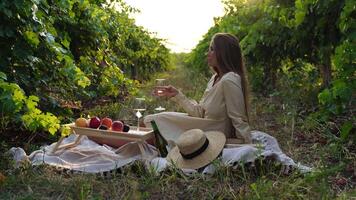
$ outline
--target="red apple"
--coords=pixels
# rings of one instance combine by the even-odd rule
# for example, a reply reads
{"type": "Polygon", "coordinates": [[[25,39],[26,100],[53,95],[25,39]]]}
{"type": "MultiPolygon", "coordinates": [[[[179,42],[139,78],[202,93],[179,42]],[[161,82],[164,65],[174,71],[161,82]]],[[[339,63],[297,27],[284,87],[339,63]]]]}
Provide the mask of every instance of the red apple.
{"type": "Polygon", "coordinates": [[[112,120],[110,118],[106,117],[101,120],[101,125],[105,125],[108,129],[110,129],[112,125],[112,120]]]}
{"type": "Polygon", "coordinates": [[[100,125],[101,123],[100,118],[96,117],[93,117],[90,119],[89,126],[91,128],[97,129],[100,125]]]}
{"type": "Polygon", "coordinates": [[[120,121],[114,121],[112,124],[111,130],[112,129],[114,131],[118,131],[122,132],[123,130],[124,124],[120,121]]]}

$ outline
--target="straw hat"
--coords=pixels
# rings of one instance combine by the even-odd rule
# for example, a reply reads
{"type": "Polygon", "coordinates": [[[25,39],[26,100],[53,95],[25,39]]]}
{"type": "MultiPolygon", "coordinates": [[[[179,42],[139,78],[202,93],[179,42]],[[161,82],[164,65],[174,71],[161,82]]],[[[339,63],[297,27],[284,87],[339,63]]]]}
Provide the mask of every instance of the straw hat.
{"type": "Polygon", "coordinates": [[[173,163],[179,168],[190,169],[197,169],[202,167],[208,164],[214,160],[218,156],[222,150],[226,141],[226,137],[222,132],[216,131],[210,131],[204,132],[199,129],[192,129],[183,133],[178,139],[174,148],[167,154],[167,159],[173,163]]]}

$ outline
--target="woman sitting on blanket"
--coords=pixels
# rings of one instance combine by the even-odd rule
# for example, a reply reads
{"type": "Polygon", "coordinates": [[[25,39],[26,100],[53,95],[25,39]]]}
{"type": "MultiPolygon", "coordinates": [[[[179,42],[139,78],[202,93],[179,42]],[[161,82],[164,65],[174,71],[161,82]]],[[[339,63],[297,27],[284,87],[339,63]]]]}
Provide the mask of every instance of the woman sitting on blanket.
{"type": "Polygon", "coordinates": [[[208,82],[207,87],[202,98],[199,103],[189,99],[173,86],[166,86],[156,87],[152,94],[158,96],[157,89],[164,91],[158,95],[168,97],[173,101],[179,104],[188,113],[168,112],[164,112],[146,116],[144,120],[146,126],[150,126],[150,121],[154,120],[161,134],[169,143],[176,142],[181,134],[186,131],[192,129],[200,129],[204,131],[219,131],[224,133],[227,139],[227,143],[252,143],[249,122],[248,109],[249,105],[248,96],[248,84],[246,72],[238,39],[233,35],[226,33],[216,33],[212,39],[207,56],[208,64],[215,73],[208,82]]]}

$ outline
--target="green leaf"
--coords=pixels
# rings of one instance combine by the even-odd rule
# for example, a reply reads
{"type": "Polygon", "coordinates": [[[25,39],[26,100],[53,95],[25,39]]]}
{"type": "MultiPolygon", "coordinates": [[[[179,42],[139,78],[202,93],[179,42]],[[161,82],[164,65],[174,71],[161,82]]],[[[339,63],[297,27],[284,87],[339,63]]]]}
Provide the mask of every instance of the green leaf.
{"type": "Polygon", "coordinates": [[[320,104],[324,105],[332,101],[332,95],[329,89],[325,89],[320,93],[318,95],[319,103],[322,103],[320,104]]]}
{"type": "Polygon", "coordinates": [[[332,88],[333,94],[333,98],[340,98],[343,100],[341,101],[347,102],[350,98],[351,100],[352,95],[352,91],[344,81],[340,80],[337,80],[333,82],[333,86],[332,88]]]}
{"type": "Polygon", "coordinates": [[[302,23],[305,17],[305,15],[306,13],[302,11],[298,11],[300,12],[296,12],[295,17],[295,25],[297,26],[302,23]]]}
{"type": "Polygon", "coordinates": [[[62,137],[70,135],[71,131],[71,128],[68,126],[62,126],[61,131],[61,136],[64,136],[62,137]]]}
{"type": "Polygon", "coordinates": [[[40,42],[37,34],[31,31],[26,31],[24,34],[24,36],[28,43],[36,47],[37,47],[40,42]]]}
{"type": "Polygon", "coordinates": [[[51,135],[54,135],[56,133],[57,129],[55,127],[51,127],[47,130],[49,131],[51,135]]]}
{"type": "Polygon", "coordinates": [[[67,39],[65,39],[61,41],[62,45],[66,47],[68,49],[69,49],[70,43],[67,39]]]}
{"type": "Polygon", "coordinates": [[[36,96],[32,95],[28,97],[29,102],[30,101],[39,102],[39,98],[36,96]]]}
{"type": "Polygon", "coordinates": [[[35,109],[36,111],[36,106],[38,105],[37,101],[38,103],[38,97],[34,96],[31,96],[27,99],[26,104],[26,105],[29,111],[30,110],[32,112],[36,112],[35,109]]]}
{"type": "Polygon", "coordinates": [[[25,96],[23,92],[24,91],[19,90],[15,90],[13,94],[13,100],[16,101],[21,101],[25,100],[26,97],[25,96]]]}
{"type": "Polygon", "coordinates": [[[3,81],[7,80],[7,78],[6,74],[0,71],[0,79],[5,80],[3,81]]]}
{"type": "Polygon", "coordinates": [[[349,135],[353,127],[353,125],[351,121],[348,121],[344,123],[341,128],[340,133],[340,137],[342,141],[345,141],[349,135]]]}

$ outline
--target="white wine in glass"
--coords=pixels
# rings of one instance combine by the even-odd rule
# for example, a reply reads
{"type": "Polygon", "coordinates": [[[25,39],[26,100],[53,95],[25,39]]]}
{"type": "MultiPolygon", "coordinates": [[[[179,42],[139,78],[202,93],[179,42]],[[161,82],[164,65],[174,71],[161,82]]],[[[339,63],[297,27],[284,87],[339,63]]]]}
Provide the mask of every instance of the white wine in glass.
{"type": "Polygon", "coordinates": [[[139,132],[140,122],[140,118],[143,117],[143,113],[146,109],[145,98],[135,98],[134,105],[135,116],[137,117],[137,132],[139,132]]]}
{"type": "MultiPolygon", "coordinates": [[[[156,79],[157,84],[158,88],[160,86],[164,86],[165,84],[165,79],[156,79]]],[[[154,109],[157,111],[163,111],[166,109],[160,105],[154,109]]],[[[161,96],[160,94],[164,93],[163,92],[163,90],[157,89],[156,92],[157,92],[157,96],[161,96]]]]}

